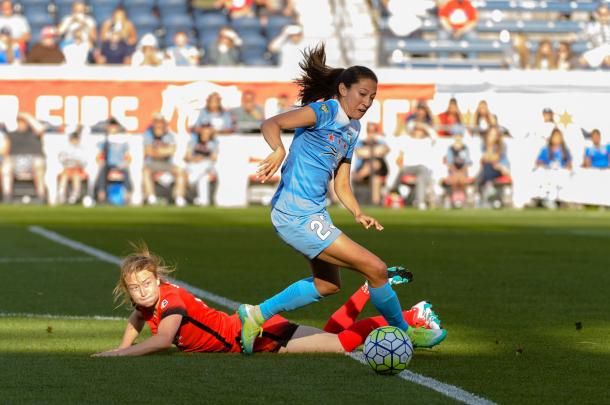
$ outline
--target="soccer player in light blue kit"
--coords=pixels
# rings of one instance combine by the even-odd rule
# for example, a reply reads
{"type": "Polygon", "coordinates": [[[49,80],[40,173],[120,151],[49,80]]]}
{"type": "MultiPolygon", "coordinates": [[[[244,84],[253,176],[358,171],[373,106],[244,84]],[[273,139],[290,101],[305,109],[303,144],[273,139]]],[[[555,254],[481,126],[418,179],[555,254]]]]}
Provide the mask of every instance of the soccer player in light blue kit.
{"type": "Polygon", "coordinates": [[[258,175],[262,182],[273,176],[283,162],[281,182],[272,201],[272,222],[278,235],[289,245],[307,257],[312,270],[312,277],[297,281],[281,292],[257,306],[242,304],[237,312],[242,323],[241,339],[244,353],[252,353],[254,339],[262,333],[262,324],[277,313],[288,311],[319,301],[323,297],[340,291],[340,266],[362,273],[369,283],[370,300],[390,325],[398,327],[407,332],[415,346],[431,347],[441,342],[446,336],[445,329],[410,328],[403,318],[400,303],[388,280],[388,270],[385,263],[375,255],[349,238],[334,226],[326,210],[326,198],[330,180],[334,178],[334,189],[341,202],[354,216],[355,220],[367,229],[372,227],[379,231],[384,229],[375,218],[363,214],[350,186],[350,163],[360,129],[359,121],[374,101],[377,89],[377,76],[369,69],[362,66],[353,66],[347,69],[327,67],[324,45],[306,52],[300,65],[304,74],[295,82],[301,87],[300,96],[303,107],[277,115],[263,122],[261,129],[263,136],[273,151],[260,165],[258,175]],[[280,137],[281,130],[297,128],[285,163],[286,152],[280,137]]]}

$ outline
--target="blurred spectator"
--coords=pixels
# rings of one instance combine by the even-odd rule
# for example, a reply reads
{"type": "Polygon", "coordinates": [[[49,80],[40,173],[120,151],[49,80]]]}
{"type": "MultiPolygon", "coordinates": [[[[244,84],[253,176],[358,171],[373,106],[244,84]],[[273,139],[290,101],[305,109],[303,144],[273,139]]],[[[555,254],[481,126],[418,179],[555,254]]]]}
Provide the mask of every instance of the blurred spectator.
{"type": "Polygon", "coordinates": [[[75,30],[73,40],[64,46],[62,50],[65,60],[66,64],[74,66],[83,66],[87,64],[90,50],[90,43],[86,40],[84,40],[82,35],[77,31],[75,30]]]}
{"type": "Polygon", "coordinates": [[[539,42],[535,57],[534,68],[540,70],[552,70],[556,69],[556,60],[554,51],[552,45],[551,41],[547,39],[544,39],[539,42]]]}
{"type": "Polygon", "coordinates": [[[561,168],[572,169],[572,157],[570,152],[566,145],[562,131],[558,128],[554,128],[549,138],[548,143],[541,151],[536,161],[536,166],[553,169],[557,169],[561,168]]]}
{"type": "Polygon", "coordinates": [[[476,9],[469,0],[450,0],[439,7],[438,12],[440,22],[443,29],[438,31],[440,39],[451,39],[458,40],[464,38],[474,38],[475,29],[478,19],[478,14],[476,9]]]}
{"type": "Polygon", "coordinates": [[[407,136],[401,136],[398,141],[399,153],[396,163],[400,169],[397,181],[390,185],[392,190],[398,188],[404,175],[416,176],[415,191],[415,199],[414,204],[420,209],[426,209],[429,191],[431,184],[432,176],[432,172],[430,168],[431,159],[434,155],[433,148],[435,141],[426,131],[416,130],[418,131],[409,132],[407,136]]]}
{"type": "Polygon", "coordinates": [[[77,0],[72,4],[72,13],[64,17],[58,27],[59,35],[63,37],[63,43],[70,43],[76,34],[82,36],[83,40],[91,44],[95,44],[97,35],[96,28],[96,22],[92,17],[86,14],[86,6],[83,1],[77,0]]]}
{"type": "Polygon", "coordinates": [[[527,37],[521,33],[511,33],[512,45],[506,52],[504,56],[504,60],[503,64],[506,68],[527,69],[530,67],[530,51],[527,45],[527,37]]]}
{"type": "Polygon", "coordinates": [[[224,8],[228,13],[231,19],[235,19],[245,17],[252,17],[255,15],[253,10],[254,0],[216,0],[216,8],[224,8]]]}
{"type": "Polygon", "coordinates": [[[585,149],[585,154],[583,163],[583,167],[605,169],[609,168],[610,164],[610,144],[602,145],[601,142],[601,134],[598,129],[594,129],[591,133],[591,139],[592,145],[585,149]]]}
{"type": "Polygon", "coordinates": [[[462,132],[462,119],[460,110],[456,99],[452,97],[449,101],[447,110],[438,115],[439,124],[438,135],[442,137],[447,137],[452,135],[455,131],[462,132]]]}
{"type": "Polygon", "coordinates": [[[395,132],[395,135],[399,135],[404,132],[410,134],[417,132],[419,132],[422,137],[427,135],[433,138],[437,135],[433,128],[434,123],[433,120],[433,116],[427,104],[423,99],[417,102],[415,110],[407,115],[405,121],[404,128],[399,124],[395,132]]]}
{"type": "Polygon", "coordinates": [[[509,164],[507,156],[507,146],[503,140],[500,129],[496,125],[489,128],[482,141],[482,151],[480,172],[478,178],[478,183],[479,191],[485,203],[488,199],[487,197],[491,194],[494,187],[493,182],[498,178],[505,175],[509,175],[509,164]]]}
{"type": "Polygon", "coordinates": [[[226,134],[234,132],[233,123],[231,114],[222,107],[222,101],[221,97],[217,92],[213,92],[207,98],[205,107],[201,110],[195,125],[199,126],[207,124],[211,125],[216,131],[218,133],[226,134]]]}
{"type": "Polygon", "coordinates": [[[608,5],[604,3],[600,3],[594,15],[595,21],[589,24],[581,34],[580,37],[588,42],[591,49],[585,52],[581,58],[581,65],[589,67],[598,68],[602,66],[610,67],[610,10],[608,5]]]}
{"type": "Polygon", "coordinates": [[[571,154],[565,142],[562,131],[558,128],[554,128],[548,140],[547,146],[542,149],[536,161],[536,167],[541,169],[539,179],[540,183],[539,185],[544,204],[551,209],[555,209],[560,195],[560,191],[568,180],[568,174],[572,169],[572,159],[571,154]]]}
{"type": "Polygon", "coordinates": [[[446,157],[446,163],[448,167],[448,176],[445,183],[451,188],[450,199],[454,207],[462,207],[466,201],[466,188],[469,183],[468,169],[472,164],[468,148],[463,141],[463,134],[459,132],[453,135],[454,142],[448,149],[446,157]]]}
{"type": "Polygon", "coordinates": [[[545,107],[542,112],[543,118],[543,122],[546,124],[555,124],[554,113],[552,109],[548,107],[545,107]]]}
{"type": "Polygon", "coordinates": [[[12,1],[8,0],[3,0],[0,5],[2,13],[0,17],[0,29],[5,28],[9,29],[12,39],[19,45],[22,55],[26,50],[26,45],[30,38],[30,27],[26,18],[22,15],[14,14],[12,1]]]}
{"type": "Polygon", "coordinates": [[[214,166],[217,159],[218,149],[218,142],[215,137],[215,130],[209,123],[193,128],[193,136],[187,148],[185,159],[187,163],[186,170],[189,184],[196,185],[197,195],[193,204],[200,206],[208,206],[210,203],[210,186],[211,176],[215,175],[214,166]]]}
{"type": "Polygon", "coordinates": [[[233,121],[235,124],[235,129],[239,132],[247,133],[258,132],[260,131],[260,126],[264,117],[263,108],[256,104],[254,91],[247,90],[242,93],[242,101],[241,105],[232,111],[233,117],[233,121]]]}
{"type": "Polygon", "coordinates": [[[132,190],[129,172],[129,166],[131,162],[131,156],[129,152],[129,145],[124,140],[116,139],[125,131],[116,119],[112,118],[108,122],[105,139],[98,144],[99,152],[97,157],[97,161],[100,169],[98,175],[95,187],[97,191],[97,200],[100,202],[110,201],[117,204],[121,204],[125,201],[129,200],[129,194],[132,190]],[[118,197],[113,194],[119,193],[118,197]]]}
{"type": "Polygon", "coordinates": [[[382,0],[383,5],[389,15],[387,19],[388,26],[393,33],[398,36],[402,36],[421,37],[421,33],[420,29],[423,25],[423,20],[429,16],[429,11],[435,7],[435,2],[431,0],[409,0],[408,2],[403,0],[382,0]]]}
{"type": "Polygon", "coordinates": [[[389,148],[383,139],[383,135],[379,130],[379,124],[369,122],[367,125],[367,134],[366,138],[358,141],[354,152],[357,160],[353,176],[354,182],[362,182],[369,183],[371,188],[371,201],[373,205],[380,205],[381,201],[381,191],[383,184],[384,178],[388,173],[388,167],[384,157],[389,153],[389,148]]]}
{"type": "Polygon", "coordinates": [[[262,23],[265,24],[269,15],[282,15],[286,17],[296,17],[296,13],[293,2],[292,0],[255,0],[256,10],[256,15],[260,18],[262,23]]]}
{"type": "Polygon", "coordinates": [[[21,51],[19,45],[11,38],[10,28],[4,27],[0,29],[0,64],[19,64],[21,60],[21,51]]]}
{"type": "Polygon", "coordinates": [[[59,160],[63,167],[63,171],[59,174],[58,187],[59,200],[60,204],[66,203],[66,197],[69,204],[74,204],[79,200],[81,193],[81,186],[82,180],[86,179],[86,175],[84,169],[87,162],[86,152],[82,146],[81,141],[81,137],[82,127],[78,127],[68,135],[68,146],[59,153],[59,160]],[[68,185],[69,181],[71,185],[71,192],[69,197],[67,197],[68,185]]]}
{"type": "Polygon", "coordinates": [[[26,63],[41,64],[60,64],[65,62],[64,55],[56,42],[56,29],[52,26],[44,26],[41,31],[41,40],[32,46],[26,56],[26,63]]]}
{"type": "Polygon", "coordinates": [[[140,40],[138,44],[137,49],[131,57],[131,66],[150,66],[155,67],[160,66],[167,62],[165,55],[162,51],[160,51],[158,42],[155,36],[150,33],[146,33],[140,40]]]}
{"type": "Polygon", "coordinates": [[[558,45],[556,56],[556,69],[564,71],[572,70],[577,64],[573,55],[570,42],[562,41],[558,45]]]}
{"type": "Polygon", "coordinates": [[[100,35],[102,41],[111,41],[113,34],[117,33],[122,41],[123,41],[133,49],[137,42],[137,31],[133,23],[128,18],[125,9],[119,6],[113,12],[111,18],[107,19],[102,25],[100,35]]]}
{"type": "Polygon", "coordinates": [[[207,63],[211,65],[220,66],[234,66],[239,64],[239,58],[240,54],[238,48],[241,44],[241,40],[237,34],[229,27],[224,27],[220,29],[218,38],[215,44],[211,46],[207,54],[207,63]]]}
{"type": "Polygon", "coordinates": [[[144,193],[147,199],[148,204],[153,205],[157,203],[157,197],[155,191],[155,176],[167,173],[173,175],[174,179],[173,197],[176,205],[182,207],[186,205],[185,194],[185,180],[183,170],[174,163],[174,155],[176,151],[176,140],[175,136],[169,129],[167,122],[163,116],[159,114],[155,114],[151,125],[144,135],[145,159],[143,178],[144,193]]]}
{"type": "Polygon", "coordinates": [[[278,54],[278,64],[281,66],[292,66],[296,63],[294,62],[302,59],[302,52],[305,46],[305,43],[303,33],[303,29],[300,25],[292,24],[284,27],[279,35],[270,42],[268,48],[270,52],[278,54]]]}
{"type": "Polygon", "coordinates": [[[43,202],[46,195],[44,182],[45,166],[45,161],[42,148],[42,136],[44,132],[43,125],[35,119],[32,115],[25,113],[19,113],[17,117],[17,127],[14,131],[6,133],[6,141],[4,151],[4,156],[2,162],[2,188],[4,201],[12,201],[13,183],[15,177],[20,177],[23,175],[27,177],[32,176],[37,196],[43,202]]]}
{"type": "Polygon", "coordinates": [[[484,136],[488,129],[492,127],[497,125],[497,117],[490,112],[487,101],[482,99],[478,104],[474,115],[473,130],[472,129],[473,134],[481,135],[484,136]]]}
{"type": "Polygon", "coordinates": [[[103,40],[100,49],[95,51],[95,59],[97,64],[130,64],[131,62],[132,47],[127,44],[122,38],[120,33],[116,31],[109,33],[109,40],[103,40]]]}
{"type": "Polygon", "coordinates": [[[284,112],[289,111],[295,108],[294,103],[290,102],[289,96],[285,93],[282,93],[278,95],[277,100],[277,114],[283,113],[284,112]]]}
{"type": "Polygon", "coordinates": [[[172,60],[174,65],[179,66],[198,66],[200,55],[197,48],[189,44],[189,38],[185,32],[177,32],[173,37],[174,44],[167,49],[167,53],[170,60],[172,60]]]}

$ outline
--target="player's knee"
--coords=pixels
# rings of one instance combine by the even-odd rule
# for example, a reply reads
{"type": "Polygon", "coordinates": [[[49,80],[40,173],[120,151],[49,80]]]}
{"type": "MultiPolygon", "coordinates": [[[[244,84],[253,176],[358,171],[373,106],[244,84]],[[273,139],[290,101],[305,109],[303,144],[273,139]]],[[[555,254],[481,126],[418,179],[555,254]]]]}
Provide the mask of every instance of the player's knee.
{"type": "Polygon", "coordinates": [[[369,280],[372,286],[380,286],[386,283],[388,278],[387,271],[387,266],[382,260],[378,259],[370,264],[370,269],[368,275],[369,280]]]}

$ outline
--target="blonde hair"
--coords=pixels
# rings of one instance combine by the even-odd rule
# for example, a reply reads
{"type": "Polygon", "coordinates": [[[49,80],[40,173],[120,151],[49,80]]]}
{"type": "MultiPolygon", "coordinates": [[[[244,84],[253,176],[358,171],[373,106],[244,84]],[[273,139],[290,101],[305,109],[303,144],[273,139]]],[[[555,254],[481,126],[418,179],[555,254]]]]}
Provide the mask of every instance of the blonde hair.
{"type": "Polygon", "coordinates": [[[150,252],[147,246],[144,242],[130,244],[134,251],[126,256],[121,263],[120,273],[120,277],[113,291],[114,301],[119,304],[116,306],[126,305],[128,306],[132,304],[125,279],[130,275],[138,273],[142,271],[148,271],[154,274],[156,278],[162,281],[172,272],[176,269],[166,265],[161,257],[150,252]]]}

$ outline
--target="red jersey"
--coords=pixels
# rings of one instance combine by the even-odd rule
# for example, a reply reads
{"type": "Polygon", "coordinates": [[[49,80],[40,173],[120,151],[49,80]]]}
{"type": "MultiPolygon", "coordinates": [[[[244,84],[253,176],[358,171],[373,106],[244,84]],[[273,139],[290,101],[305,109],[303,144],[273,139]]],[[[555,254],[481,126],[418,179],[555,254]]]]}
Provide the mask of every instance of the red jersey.
{"type": "Polygon", "coordinates": [[[173,314],[179,314],[184,317],[173,341],[180,351],[189,352],[241,352],[241,348],[237,339],[240,335],[241,324],[237,314],[230,315],[209,307],[201,300],[184,289],[172,284],[162,282],[159,288],[160,292],[159,300],[154,312],[142,307],[135,308],[140,311],[150,328],[153,335],[157,334],[159,324],[163,318],[173,314]]]}
{"type": "Polygon", "coordinates": [[[475,7],[473,7],[469,0],[450,0],[439,9],[439,17],[447,19],[453,30],[458,30],[468,23],[477,20],[477,11],[475,7]]]}

